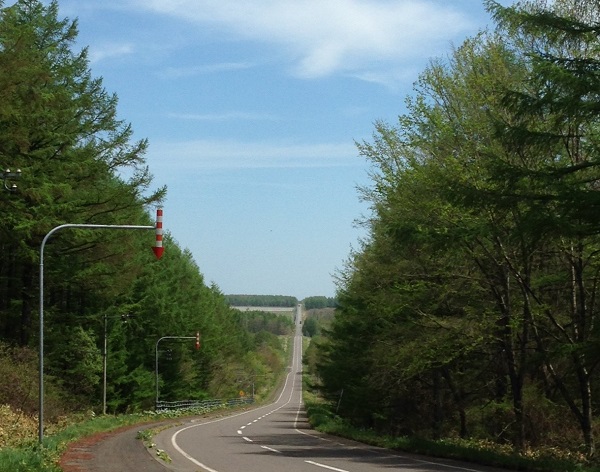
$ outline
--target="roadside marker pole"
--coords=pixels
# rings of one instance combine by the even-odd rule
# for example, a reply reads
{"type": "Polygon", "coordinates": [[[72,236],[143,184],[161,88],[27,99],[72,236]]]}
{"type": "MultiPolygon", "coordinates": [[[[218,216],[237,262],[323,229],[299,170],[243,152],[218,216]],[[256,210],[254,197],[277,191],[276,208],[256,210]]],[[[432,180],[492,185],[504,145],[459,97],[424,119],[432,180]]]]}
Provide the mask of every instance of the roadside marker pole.
{"type": "Polygon", "coordinates": [[[155,246],[153,247],[153,251],[157,259],[160,259],[163,253],[164,249],[162,244],[163,240],[163,212],[162,208],[157,208],[156,225],[156,233],[155,246]]]}

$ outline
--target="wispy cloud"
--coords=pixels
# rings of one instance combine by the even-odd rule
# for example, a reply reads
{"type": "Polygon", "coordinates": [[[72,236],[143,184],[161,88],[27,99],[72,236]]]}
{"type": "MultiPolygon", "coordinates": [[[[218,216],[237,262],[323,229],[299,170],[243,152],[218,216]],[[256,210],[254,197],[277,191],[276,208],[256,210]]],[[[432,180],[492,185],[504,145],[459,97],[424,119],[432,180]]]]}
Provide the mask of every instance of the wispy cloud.
{"type": "Polygon", "coordinates": [[[401,68],[396,68],[391,66],[387,69],[377,68],[353,71],[347,74],[362,81],[374,83],[382,85],[396,92],[400,91],[406,82],[414,81],[422,69],[422,67],[415,64],[408,64],[401,68]]]}
{"type": "Polygon", "coordinates": [[[134,54],[135,50],[134,46],[129,43],[107,43],[103,44],[99,44],[89,48],[89,59],[91,64],[94,64],[104,60],[126,56],[134,54]]]}
{"type": "Polygon", "coordinates": [[[343,143],[300,144],[222,141],[206,140],[179,142],[153,142],[150,146],[147,158],[156,174],[164,171],[175,170],[179,173],[203,169],[277,168],[317,168],[341,166],[354,166],[363,163],[357,157],[357,150],[353,144],[343,143]]]}
{"type": "Polygon", "coordinates": [[[211,121],[215,122],[228,121],[277,121],[278,119],[275,115],[263,113],[256,113],[248,112],[234,111],[232,112],[205,114],[175,113],[170,113],[168,117],[177,119],[197,121],[211,121]]]}
{"type": "Polygon", "coordinates": [[[235,0],[132,0],[138,8],[183,19],[203,25],[209,24],[225,30],[233,37],[264,42],[279,46],[289,59],[293,71],[300,77],[320,77],[343,71],[362,71],[386,63],[397,66],[399,62],[435,55],[441,42],[446,42],[461,34],[474,28],[472,21],[449,2],[432,0],[249,0],[242,2],[235,0]]]}
{"type": "Polygon", "coordinates": [[[228,62],[226,63],[220,63],[201,65],[197,66],[176,68],[170,67],[158,73],[158,75],[164,78],[180,78],[217,73],[222,72],[242,70],[252,68],[254,65],[250,63],[242,62],[228,62]]]}

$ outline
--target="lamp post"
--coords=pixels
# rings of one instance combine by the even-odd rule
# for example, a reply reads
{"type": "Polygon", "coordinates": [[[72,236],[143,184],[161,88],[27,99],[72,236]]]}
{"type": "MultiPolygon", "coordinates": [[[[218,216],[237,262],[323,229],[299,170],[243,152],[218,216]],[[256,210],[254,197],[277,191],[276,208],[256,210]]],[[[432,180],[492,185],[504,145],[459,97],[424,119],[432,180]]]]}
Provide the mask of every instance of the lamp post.
{"type": "Polygon", "coordinates": [[[39,282],[40,287],[39,314],[39,406],[38,433],[40,446],[43,442],[44,391],[44,381],[43,377],[44,367],[44,250],[46,243],[51,235],[62,229],[69,228],[107,229],[140,230],[156,230],[156,226],[130,225],[110,225],[88,224],[63,224],[54,228],[46,234],[41,244],[40,251],[39,282]]]}
{"type": "Polygon", "coordinates": [[[22,172],[18,168],[14,173],[9,169],[5,169],[2,173],[3,185],[5,190],[12,191],[17,191],[17,185],[12,181],[17,180],[21,177],[22,172]]]}
{"type": "Polygon", "coordinates": [[[155,346],[155,385],[156,389],[155,398],[155,409],[157,408],[159,399],[159,372],[158,365],[159,367],[158,347],[160,342],[166,339],[192,339],[197,340],[196,349],[200,348],[199,347],[198,340],[198,336],[164,336],[158,339],[155,346]]]}
{"type": "Polygon", "coordinates": [[[106,415],[106,410],[107,388],[107,345],[108,347],[107,338],[107,329],[108,317],[106,311],[104,314],[104,330],[103,335],[104,333],[103,346],[103,415],[106,415]]]}

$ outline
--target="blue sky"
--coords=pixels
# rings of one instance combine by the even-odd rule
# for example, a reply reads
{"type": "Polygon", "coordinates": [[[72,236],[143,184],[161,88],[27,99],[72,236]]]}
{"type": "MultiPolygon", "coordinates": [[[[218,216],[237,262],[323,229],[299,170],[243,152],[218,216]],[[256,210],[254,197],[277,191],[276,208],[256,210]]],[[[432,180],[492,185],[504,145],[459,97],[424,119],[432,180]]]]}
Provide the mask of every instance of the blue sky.
{"type": "Polygon", "coordinates": [[[182,247],[190,250],[207,283],[214,283],[226,294],[265,294],[297,296],[335,295],[334,276],[364,233],[354,222],[369,213],[367,205],[360,201],[356,186],[368,184],[368,165],[358,154],[354,142],[371,139],[376,119],[393,123],[403,111],[404,100],[431,57],[447,55],[453,47],[486,26],[490,20],[479,0],[59,0],[60,16],[79,20],[78,47],[88,46],[92,76],[103,78],[105,90],[119,96],[119,118],[131,123],[137,139],[149,139],[148,164],[158,186],[166,183],[169,192],[164,206],[164,227],[182,247]]]}

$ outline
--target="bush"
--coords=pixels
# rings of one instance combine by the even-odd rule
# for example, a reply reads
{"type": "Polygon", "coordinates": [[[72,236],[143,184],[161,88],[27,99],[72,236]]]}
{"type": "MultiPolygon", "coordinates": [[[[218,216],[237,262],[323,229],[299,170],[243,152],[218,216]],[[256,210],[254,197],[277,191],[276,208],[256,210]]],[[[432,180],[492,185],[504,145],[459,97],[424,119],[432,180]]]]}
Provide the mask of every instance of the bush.
{"type": "Polygon", "coordinates": [[[0,449],[8,447],[15,447],[35,437],[38,431],[38,425],[37,418],[26,415],[22,410],[14,410],[10,405],[4,404],[0,406],[0,449]]]}

